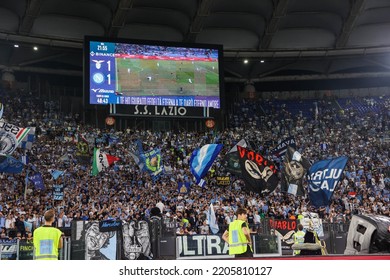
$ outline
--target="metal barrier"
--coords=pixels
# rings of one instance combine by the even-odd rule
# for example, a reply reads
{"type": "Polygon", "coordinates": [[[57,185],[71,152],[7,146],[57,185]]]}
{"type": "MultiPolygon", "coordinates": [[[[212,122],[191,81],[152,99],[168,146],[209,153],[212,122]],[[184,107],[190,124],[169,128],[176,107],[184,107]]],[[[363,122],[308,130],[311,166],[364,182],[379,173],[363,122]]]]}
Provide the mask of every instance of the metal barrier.
{"type": "MultiPolygon", "coordinates": [[[[189,235],[177,236],[175,231],[176,227],[173,223],[162,224],[162,230],[156,222],[151,228],[151,232],[155,232],[150,238],[153,255],[153,259],[217,258],[229,258],[227,244],[222,240],[221,236],[225,229],[222,227],[217,235],[189,235]]],[[[283,245],[286,240],[288,234],[283,235],[283,240],[270,225],[276,222],[266,219],[256,228],[257,232],[252,235],[254,247],[254,254],[256,257],[269,256],[292,255],[292,249],[285,250],[283,245]]],[[[349,223],[323,223],[322,226],[324,235],[320,239],[324,241],[329,254],[343,254],[346,245],[349,223]]],[[[18,240],[0,239],[0,260],[28,260],[33,259],[33,248],[32,241],[18,240]]],[[[63,248],[59,250],[59,260],[79,259],[74,254],[73,250],[78,246],[84,248],[83,240],[74,240],[71,237],[64,237],[63,248]],[[75,246],[71,247],[73,240],[75,246]]],[[[122,248],[123,244],[119,244],[119,248],[122,248]]],[[[78,256],[83,260],[83,256],[78,256]]]]}
{"type": "MultiPolygon", "coordinates": [[[[34,260],[34,249],[32,240],[22,240],[16,239],[12,240],[6,239],[0,239],[0,260],[34,260]]],[[[59,260],[70,260],[71,246],[71,241],[70,237],[65,237],[63,240],[63,248],[59,250],[59,260]]]]}

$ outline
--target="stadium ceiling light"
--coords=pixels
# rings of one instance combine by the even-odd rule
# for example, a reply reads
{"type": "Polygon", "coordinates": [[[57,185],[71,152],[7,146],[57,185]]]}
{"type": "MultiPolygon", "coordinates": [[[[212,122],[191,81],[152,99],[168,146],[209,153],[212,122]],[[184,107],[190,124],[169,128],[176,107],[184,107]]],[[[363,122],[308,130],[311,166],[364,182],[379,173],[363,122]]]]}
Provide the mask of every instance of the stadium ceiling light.
{"type": "Polygon", "coordinates": [[[248,59],[246,59],[243,61],[245,65],[246,64],[249,62],[248,59]]]}
{"type": "Polygon", "coordinates": [[[265,61],[264,60],[260,60],[260,63],[264,63],[265,61]]]}
{"type": "Polygon", "coordinates": [[[35,46],[33,47],[34,51],[37,51],[39,49],[37,48],[39,47],[35,46]]]}
{"type": "Polygon", "coordinates": [[[16,48],[19,48],[19,44],[14,44],[15,49],[16,48]]]}

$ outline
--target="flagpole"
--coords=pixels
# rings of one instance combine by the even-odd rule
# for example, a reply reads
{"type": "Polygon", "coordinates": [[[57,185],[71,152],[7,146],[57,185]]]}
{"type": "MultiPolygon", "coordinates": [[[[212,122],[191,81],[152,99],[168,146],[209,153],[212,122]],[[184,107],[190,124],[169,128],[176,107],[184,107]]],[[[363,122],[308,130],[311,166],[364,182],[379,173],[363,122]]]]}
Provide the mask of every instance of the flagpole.
{"type": "Polygon", "coordinates": [[[26,200],[26,194],[28,182],[28,176],[29,172],[27,168],[25,182],[24,197],[25,202],[26,200]]]}

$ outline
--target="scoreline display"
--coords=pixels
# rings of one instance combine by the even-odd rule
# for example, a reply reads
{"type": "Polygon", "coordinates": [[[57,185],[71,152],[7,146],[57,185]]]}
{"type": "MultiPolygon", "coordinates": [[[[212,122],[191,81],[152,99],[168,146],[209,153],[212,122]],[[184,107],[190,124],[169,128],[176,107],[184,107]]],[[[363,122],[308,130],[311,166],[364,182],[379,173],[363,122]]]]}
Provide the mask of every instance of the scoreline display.
{"type": "Polygon", "coordinates": [[[222,53],[222,47],[217,45],[202,45],[191,47],[169,45],[165,43],[140,43],[133,41],[122,42],[124,41],[111,42],[103,38],[86,37],[85,44],[87,61],[85,61],[87,85],[86,89],[89,94],[89,104],[100,104],[170,106],[193,107],[211,107],[220,110],[220,87],[221,83],[220,64],[222,53]]]}

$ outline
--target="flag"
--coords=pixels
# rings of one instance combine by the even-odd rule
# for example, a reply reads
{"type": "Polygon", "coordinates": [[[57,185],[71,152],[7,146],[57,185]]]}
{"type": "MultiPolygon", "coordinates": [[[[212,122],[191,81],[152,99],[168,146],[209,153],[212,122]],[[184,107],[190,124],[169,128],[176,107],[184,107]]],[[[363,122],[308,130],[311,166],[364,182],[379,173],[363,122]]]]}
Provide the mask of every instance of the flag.
{"type": "Polygon", "coordinates": [[[282,172],[282,191],[287,192],[294,195],[302,195],[305,193],[303,187],[303,180],[304,176],[307,172],[310,167],[310,162],[306,159],[297,151],[293,148],[289,146],[286,153],[284,160],[284,166],[282,172]]]}
{"type": "Polygon", "coordinates": [[[196,184],[199,186],[203,188],[206,186],[206,181],[204,179],[200,179],[200,181],[196,184]]]}
{"type": "Polygon", "coordinates": [[[219,228],[216,217],[213,205],[211,202],[208,213],[208,220],[209,226],[213,234],[217,234],[219,230],[219,228]]]}
{"type": "Polygon", "coordinates": [[[135,143],[138,149],[138,154],[142,154],[144,153],[142,141],[138,139],[135,141],[135,143]]]}
{"type": "Polygon", "coordinates": [[[21,162],[25,165],[27,165],[29,162],[29,157],[26,155],[22,155],[21,158],[21,162]]]}
{"type": "Polygon", "coordinates": [[[61,177],[64,173],[64,171],[56,170],[52,169],[54,170],[50,170],[50,174],[51,174],[54,180],[57,180],[60,175],[61,177]]]}
{"type": "Polygon", "coordinates": [[[65,154],[59,158],[59,161],[66,162],[68,162],[70,159],[68,155],[69,154],[65,154]]]}
{"type": "Polygon", "coordinates": [[[27,188],[29,180],[29,171],[27,168],[26,173],[25,181],[24,194],[24,200],[26,200],[27,192],[26,193],[27,189],[27,188]]]}
{"type": "Polygon", "coordinates": [[[41,173],[37,173],[35,174],[28,177],[28,178],[34,185],[35,189],[40,190],[44,190],[45,188],[43,180],[41,173]]]}
{"type": "Polygon", "coordinates": [[[75,142],[77,143],[77,150],[76,155],[80,157],[81,156],[91,157],[90,156],[89,147],[89,143],[85,137],[82,134],[78,133],[77,136],[77,138],[75,142]]]}
{"type": "Polygon", "coordinates": [[[100,149],[94,148],[93,162],[92,169],[92,175],[95,176],[104,168],[102,167],[108,167],[114,163],[116,161],[120,160],[120,158],[101,152],[100,153],[100,149]]]}
{"type": "Polygon", "coordinates": [[[129,153],[130,155],[138,166],[141,171],[144,170],[145,163],[144,165],[144,163],[137,154],[133,151],[129,151],[129,153]]]}
{"type": "Polygon", "coordinates": [[[276,147],[271,150],[272,155],[273,155],[280,158],[284,156],[287,150],[288,145],[289,146],[295,149],[296,147],[296,142],[294,137],[292,136],[289,137],[284,139],[280,141],[276,147]]]}
{"type": "Polygon", "coordinates": [[[24,221],[24,226],[26,231],[29,232],[33,232],[33,224],[30,222],[24,221]]]}
{"type": "Polygon", "coordinates": [[[119,143],[119,139],[120,141],[119,137],[113,134],[108,134],[107,138],[108,142],[108,145],[116,144],[119,143]]]}
{"type": "Polygon", "coordinates": [[[310,168],[308,173],[309,193],[309,197],[312,205],[316,207],[327,206],[330,204],[330,201],[348,160],[349,157],[343,156],[332,159],[319,161],[313,164],[310,168]]]}
{"type": "Polygon", "coordinates": [[[20,147],[23,149],[31,150],[32,146],[33,141],[34,143],[35,137],[35,132],[36,128],[34,127],[27,127],[25,130],[24,136],[20,141],[19,147],[20,147]]]}
{"type": "Polygon", "coordinates": [[[22,172],[24,166],[22,162],[16,159],[9,155],[0,155],[0,172],[16,174],[22,172]]]}
{"type": "Polygon", "coordinates": [[[207,144],[198,149],[194,150],[192,154],[189,163],[191,172],[195,177],[198,184],[201,179],[205,176],[212,165],[216,157],[217,157],[223,146],[222,144],[207,144]]]}
{"type": "Polygon", "coordinates": [[[320,143],[320,150],[325,151],[327,150],[327,144],[325,143],[320,143]]]}
{"type": "Polygon", "coordinates": [[[18,143],[15,134],[5,130],[1,130],[1,127],[0,130],[0,154],[3,155],[10,155],[14,152],[18,145],[18,143]]]}
{"type": "Polygon", "coordinates": [[[0,120],[2,118],[4,110],[4,106],[1,102],[0,104],[0,120]]]}
{"type": "Polygon", "coordinates": [[[31,149],[32,143],[35,137],[35,127],[22,128],[12,124],[4,122],[3,120],[0,120],[0,127],[1,137],[0,139],[2,143],[0,144],[2,150],[0,152],[4,154],[11,154],[15,150],[17,146],[19,146],[24,149],[31,149]]]}
{"type": "Polygon", "coordinates": [[[238,143],[231,148],[226,154],[224,158],[224,160],[226,163],[226,170],[234,174],[239,175],[241,174],[241,169],[239,161],[239,158],[237,150],[237,146],[246,147],[248,147],[248,145],[245,139],[241,139],[238,143]]]}
{"type": "Polygon", "coordinates": [[[187,194],[189,193],[191,188],[190,187],[190,182],[178,182],[178,193],[183,194],[187,194]]]}
{"type": "Polygon", "coordinates": [[[153,150],[140,154],[140,158],[142,161],[144,165],[144,171],[148,171],[151,175],[156,176],[163,171],[163,167],[161,153],[160,149],[153,149],[153,150]]]}
{"type": "Polygon", "coordinates": [[[277,171],[275,166],[273,162],[265,158],[260,154],[246,148],[238,146],[238,153],[240,161],[241,170],[241,174],[245,182],[245,189],[248,191],[252,191],[258,193],[271,192],[277,187],[278,183],[277,171]]]}

